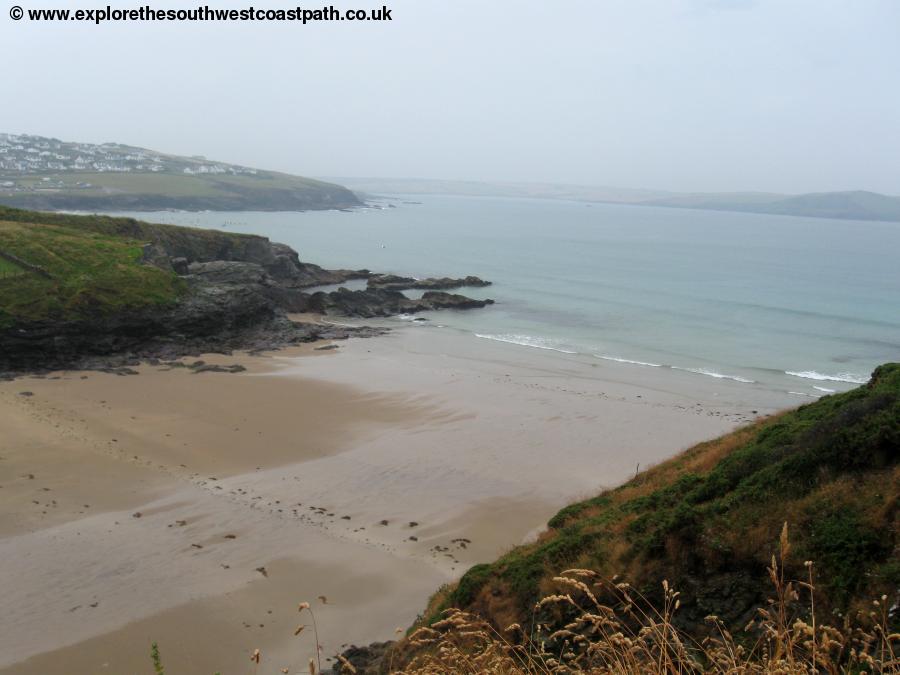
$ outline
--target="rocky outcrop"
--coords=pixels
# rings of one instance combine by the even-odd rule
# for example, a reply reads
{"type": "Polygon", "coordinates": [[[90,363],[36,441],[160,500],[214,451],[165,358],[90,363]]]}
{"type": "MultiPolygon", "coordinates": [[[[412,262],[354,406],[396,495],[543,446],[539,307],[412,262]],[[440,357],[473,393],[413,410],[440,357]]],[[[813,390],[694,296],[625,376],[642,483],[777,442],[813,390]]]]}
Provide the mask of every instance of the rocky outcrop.
{"type": "MultiPolygon", "coordinates": [[[[143,262],[180,275],[185,288],[178,300],[166,305],[148,303],[138,308],[97,308],[74,319],[19,322],[0,329],[0,374],[79,367],[115,368],[129,366],[143,358],[166,358],[239,349],[274,349],[284,345],[319,339],[378,334],[380,330],[296,323],[287,318],[288,312],[316,312],[366,318],[439,309],[464,309],[482,307],[493,302],[432,290],[413,300],[399,291],[380,287],[355,292],[342,288],[333,293],[309,293],[306,289],[374,276],[367,270],[330,270],[301,261],[296,250],[258,236],[146,223],[134,219],[93,216],[88,218],[63,214],[37,214],[0,207],[4,219],[32,223],[37,215],[44,224],[84,229],[144,242],[143,262]]],[[[427,280],[437,283],[461,280],[427,280]]],[[[381,281],[393,279],[379,274],[381,281]]]]}
{"type": "Polygon", "coordinates": [[[299,289],[341,283],[354,279],[364,279],[370,276],[369,270],[328,270],[311,263],[301,262],[298,252],[285,244],[275,243],[262,236],[230,233],[145,223],[128,219],[117,219],[127,221],[118,225],[116,233],[138,239],[151,240],[144,252],[145,261],[180,274],[190,273],[183,264],[225,261],[257,264],[282,286],[299,289]]]}
{"type": "Polygon", "coordinates": [[[346,675],[350,673],[356,673],[360,675],[378,675],[390,673],[388,656],[396,643],[392,641],[370,643],[366,646],[357,646],[353,645],[346,649],[341,655],[352,668],[347,668],[342,661],[336,660],[331,672],[337,675],[346,675]]]}
{"type": "Polygon", "coordinates": [[[273,258],[263,263],[266,270],[276,279],[282,283],[297,288],[308,288],[317,286],[338,284],[355,279],[367,279],[372,273],[368,270],[328,270],[314,264],[300,261],[298,253],[288,245],[277,243],[269,243],[270,248],[273,258]]]}
{"type": "Polygon", "coordinates": [[[305,312],[308,307],[308,295],[297,289],[281,284],[264,268],[256,263],[233,261],[214,261],[188,264],[185,278],[194,290],[210,288],[227,293],[251,292],[260,296],[270,303],[283,310],[291,312],[305,312]]]}
{"type": "Polygon", "coordinates": [[[165,269],[171,269],[181,275],[193,274],[189,266],[199,263],[217,263],[232,262],[256,265],[284,289],[298,289],[342,283],[354,279],[364,279],[370,276],[369,270],[328,270],[314,264],[301,261],[297,252],[287,245],[273,242],[260,236],[176,228],[174,232],[167,226],[157,226],[140,223],[140,232],[124,232],[130,236],[143,237],[151,236],[156,240],[146,247],[144,255],[146,261],[165,269]]]}
{"type": "Polygon", "coordinates": [[[378,329],[338,327],[318,324],[291,322],[285,311],[306,311],[309,295],[299,290],[282,286],[260,264],[235,261],[188,263],[184,279],[187,289],[180,301],[170,306],[153,306],[104,314],[77,321],[47,321],[16,325],[0,333],[0,374],[79,368],[95,369],[133,365],[147,358],[171,359],[201,353],[276,349],[286,345],[323,339],[342,339],[352,335],[369,336],[384,333],[378,329]]]}
{"type": "MultiPolygon", "coordinates": [[[[377,289],[354,291],[343,288],[331,293],[305,293],[303,269],[264,266],[258,263],[230,260],[192,262],[182,259],[168,259],[172,268],[181,274],[188,288],[181,299],[171,306],[153,306],[99,315],[77,321],[47,321],[16,325],[0,332],[0,376],[24,372],[79,368],[106,369],[134,365],[147,358],[172,359],[187,355],[238,350],[268,350],[308,341],[383,334],[381,329],[343,327],[292,322],[286,312],[314,312],[364,318],[380,317],[431,310],[481,308],[494,302],[432,290],[413,300],[399,291],[377,289]],[[282,282],[268,270],[272,269],[286,280],[282,282]]],[[[343,272],[335,272],[335,278],[343,278],[343,272]]],[[[311,275],[320,280],[318,271],[311,275]]]]}
{"type": "Polygon", "coordinates": [[[452,294],[440,291],[430,291],[423,294],[419,303],[424,305],[423,309],[415,311],[446,309],[469,309],[482,308],[486,306],[494,304],[494,299],[488,299],[480,300],[457,294],[452,294]]]}
{"type": "Polygon", "coordinates": [[[481,308],[494,303],[493,299],[477,300],[465,296],[436,291],[425,292],[420,299],[410,299],[400,291],[377,288],[368,288],[364,290],[350,290],[346,288],[341,288],[336,291],[328,293],[320,292],[313,294],[309,300],[309,310],[326,314],[337,314],[350,317],[371,318],[441,309],[464,309],[481,308]]]}
{"type": "Polygon", "coordinates": [[[447,290],[468,287],[486,287],[492,283],[475,276],[469,276],[462,278],[450,278],[446,277],[438,278],[417,279],[410,277],[404,277],[391,274],[373,274],[368,277],[368,287],[389,290],[398,290],[398,291],[415,289],[424,290],[447,290]]]}
{"type": "Polygon", "coordinates": [[[181,274],[187,288],[180,301],[170,306],[152,306],[100,315],[77,321],[47,321],[16,325],[0,332],[0,375],[74,368],[103,369],[127,367],[148,358],[167,359],[212,352],[276,349],[286,345],[322,339],[341,339],[353,336],[369,336],[384,333],[381,329],[343,327],[289,321],[286,312],[315,312],[365,318],[440,309],[470,309],[492,304],[493,300],[476,300],[459,295],[431,290],[418,299],[407,298],[402,292],[381,289],[354,291],[342,288],[335,292],[309,294],[302,289],[313,280],[341,280],[363,272],[328,271],[298,261],[293,250],[276,244],[273,257],[261,256],[262,263],[232,260],[189,262],[184,256],[163,259],[176,272],[181,274]]]}

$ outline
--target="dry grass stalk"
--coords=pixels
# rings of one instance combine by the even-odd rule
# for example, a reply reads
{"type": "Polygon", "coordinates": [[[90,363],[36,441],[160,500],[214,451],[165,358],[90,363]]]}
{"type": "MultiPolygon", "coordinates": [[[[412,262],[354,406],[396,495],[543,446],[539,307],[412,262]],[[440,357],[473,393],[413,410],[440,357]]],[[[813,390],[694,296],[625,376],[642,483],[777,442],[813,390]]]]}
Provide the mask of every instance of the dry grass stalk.
{"type": "Polygon", "coordinates": [[[702,674],[731,675],[797,675],[851,673],[900,675],[900,634],[888,632],[890,619],[886,596],[874,603],[870,613],[845,618],[840,626],[826,625],[816,621],[814,563],[806,561],[807,579],[799,583],[784,578],[784,562],[791,550],[788,527],[785,523],[780,536],[780,556],[773,557],[768,571],[774,595],[745,628],[743,635],[735,637],[718,617],[708,616],[709,635],[698,642],[676,627],[674,617],[680,606],[679,594],[664,580],[662,605],[655,607],[626,584],[603,579],[590,570],[568,569],[553,580],[560,592],[546,596],[535,605],[535,621],[530,631],[515,623],[500,632],[479,616],[454,609],[448,610],[438,622],[414,631],[406,640],[412,658],[401,672],[405,675],[467,675],[486,672],[507,675],[586,674],[635,675],[702,674]],[[556,616],[552,623],[543,617],[556,616]]]}

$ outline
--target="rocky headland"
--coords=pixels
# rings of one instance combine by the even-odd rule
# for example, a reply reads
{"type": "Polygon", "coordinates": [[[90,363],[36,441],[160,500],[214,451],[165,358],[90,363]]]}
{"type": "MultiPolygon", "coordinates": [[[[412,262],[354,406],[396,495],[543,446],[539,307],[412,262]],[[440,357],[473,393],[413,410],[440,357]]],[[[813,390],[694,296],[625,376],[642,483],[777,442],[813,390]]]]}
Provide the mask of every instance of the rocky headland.
{"type": "MultiPolygon", "coordinates": [[[[0,250],[29,262],[32,269],[10,263],[17,272],[0,280],[11,298],[19,285],[24,293],[65,295],[43,312],[0,305],[0,373],[69,368],[122,367],[150,358],[171,359],[179,356],[238,350],[267,350],[301,342],[382,334],[384,329],[338,326],[322,322],[290,320],[290,313],[311,313],[366,318],[429,310],[480,308],[494,301],[477,300],[438,289],[488,285],[481,278],[417,280],[389,275],[374,275],[368,270],[330,270],[302,261],[295,250],[263,237],[146,223],[132,219],[38,213],[0,207],[0,225],[9,225],[0,234],[0,250]],[[50,237],[48,247],[64,237],[68,246],[74,240],[95,252],[100,240],[112,239],[110,246],[124,242],[141,247],[134,267],[154,268],[155,277],[165,281],[167,298],[149,298],[150,292],[135,288],[129,297],[110,300],[112,289],[89,286],[72,291],[70,283],[85,283],[83,277],[63,278],[71,270],[63,265],[55,272],[56,257],[43,256],[33,240],[36,236],[50,237]],[[366,290],[315,291],[316,287],[343,283],[353,279],[371,280],[366,290]],[[409,299],[397,287],[430,289],[417,299],[409,299]]],[[[103,267],[102,259],[91,264],[103,267]]]]}

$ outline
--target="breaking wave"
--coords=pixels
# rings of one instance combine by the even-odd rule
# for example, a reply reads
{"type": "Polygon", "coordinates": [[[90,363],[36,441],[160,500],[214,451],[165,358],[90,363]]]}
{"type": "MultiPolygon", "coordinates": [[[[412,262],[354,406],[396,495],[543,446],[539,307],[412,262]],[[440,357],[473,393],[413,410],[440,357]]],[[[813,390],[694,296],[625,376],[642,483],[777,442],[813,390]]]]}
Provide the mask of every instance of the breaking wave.
{"type": "Polygon", "coordinates": [[[755,383],[754,380],[734,375],[723,374],[718,372],[703,368],[685,368],[674,366],[672,366],[673,369],[707,376],[719,379],[726,379],[744,383],[755,383]]]}
{"type": "Polygon", "coordinates": [[[653,363],[608,356],[595,354],[594,357],[601,359],[620,363],[638,365],[652,367],[664,367],[660,364],[653,363]]]}
{"type": "Polygon", "coordinates": [[[868,381],[867,377],[851,373],[841,373],[834,375],[824,374],[814,371],[785,371],[786,375],[807,379],[819,381],[830,381],[843,382],[857,384],[864,384],[868,381]]]}
{"type": "Polygon", "coordinates": [[[501,342],[523,346],[554,351],[567,354],[577,354],[578,352],[560,347],[560,342],[556,340],[526,335],[514,334],[481,334],[475,333],[476,337],[501,342]]]}

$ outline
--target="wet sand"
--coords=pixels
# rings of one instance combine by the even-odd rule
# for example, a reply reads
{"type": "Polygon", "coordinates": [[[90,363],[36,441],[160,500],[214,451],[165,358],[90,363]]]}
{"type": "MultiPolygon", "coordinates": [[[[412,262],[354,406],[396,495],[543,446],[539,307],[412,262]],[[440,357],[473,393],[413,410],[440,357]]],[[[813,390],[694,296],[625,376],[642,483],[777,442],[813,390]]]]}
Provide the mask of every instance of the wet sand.
{"type": "Polygon", "coordinates": [[[171,672],[244,672],[253,649],[260,648],[268,668],[304,669],[315,648],[310,628],[295,638],[299,601],[314,603],[324,659],[345,644],[390,639],[396,627],[409,625],[433,591],[475,563],[489,560],[536,532],[561,505],[626,479],[637,470],[754,417],[796,402],[745,385],[654,373],[612,364],[599,367],[506,345],[479,344],[422,327],[403,330],[382,338],[347,341],[331,352],[304,347],[265,356],[209,356],[208,362],[245,365],[246,373],[232,374],[142,366],[136,376],[70,372],[0,384],[0,570],[0,673],[148,672],[150,643],[156,640],[171,672]]]}

